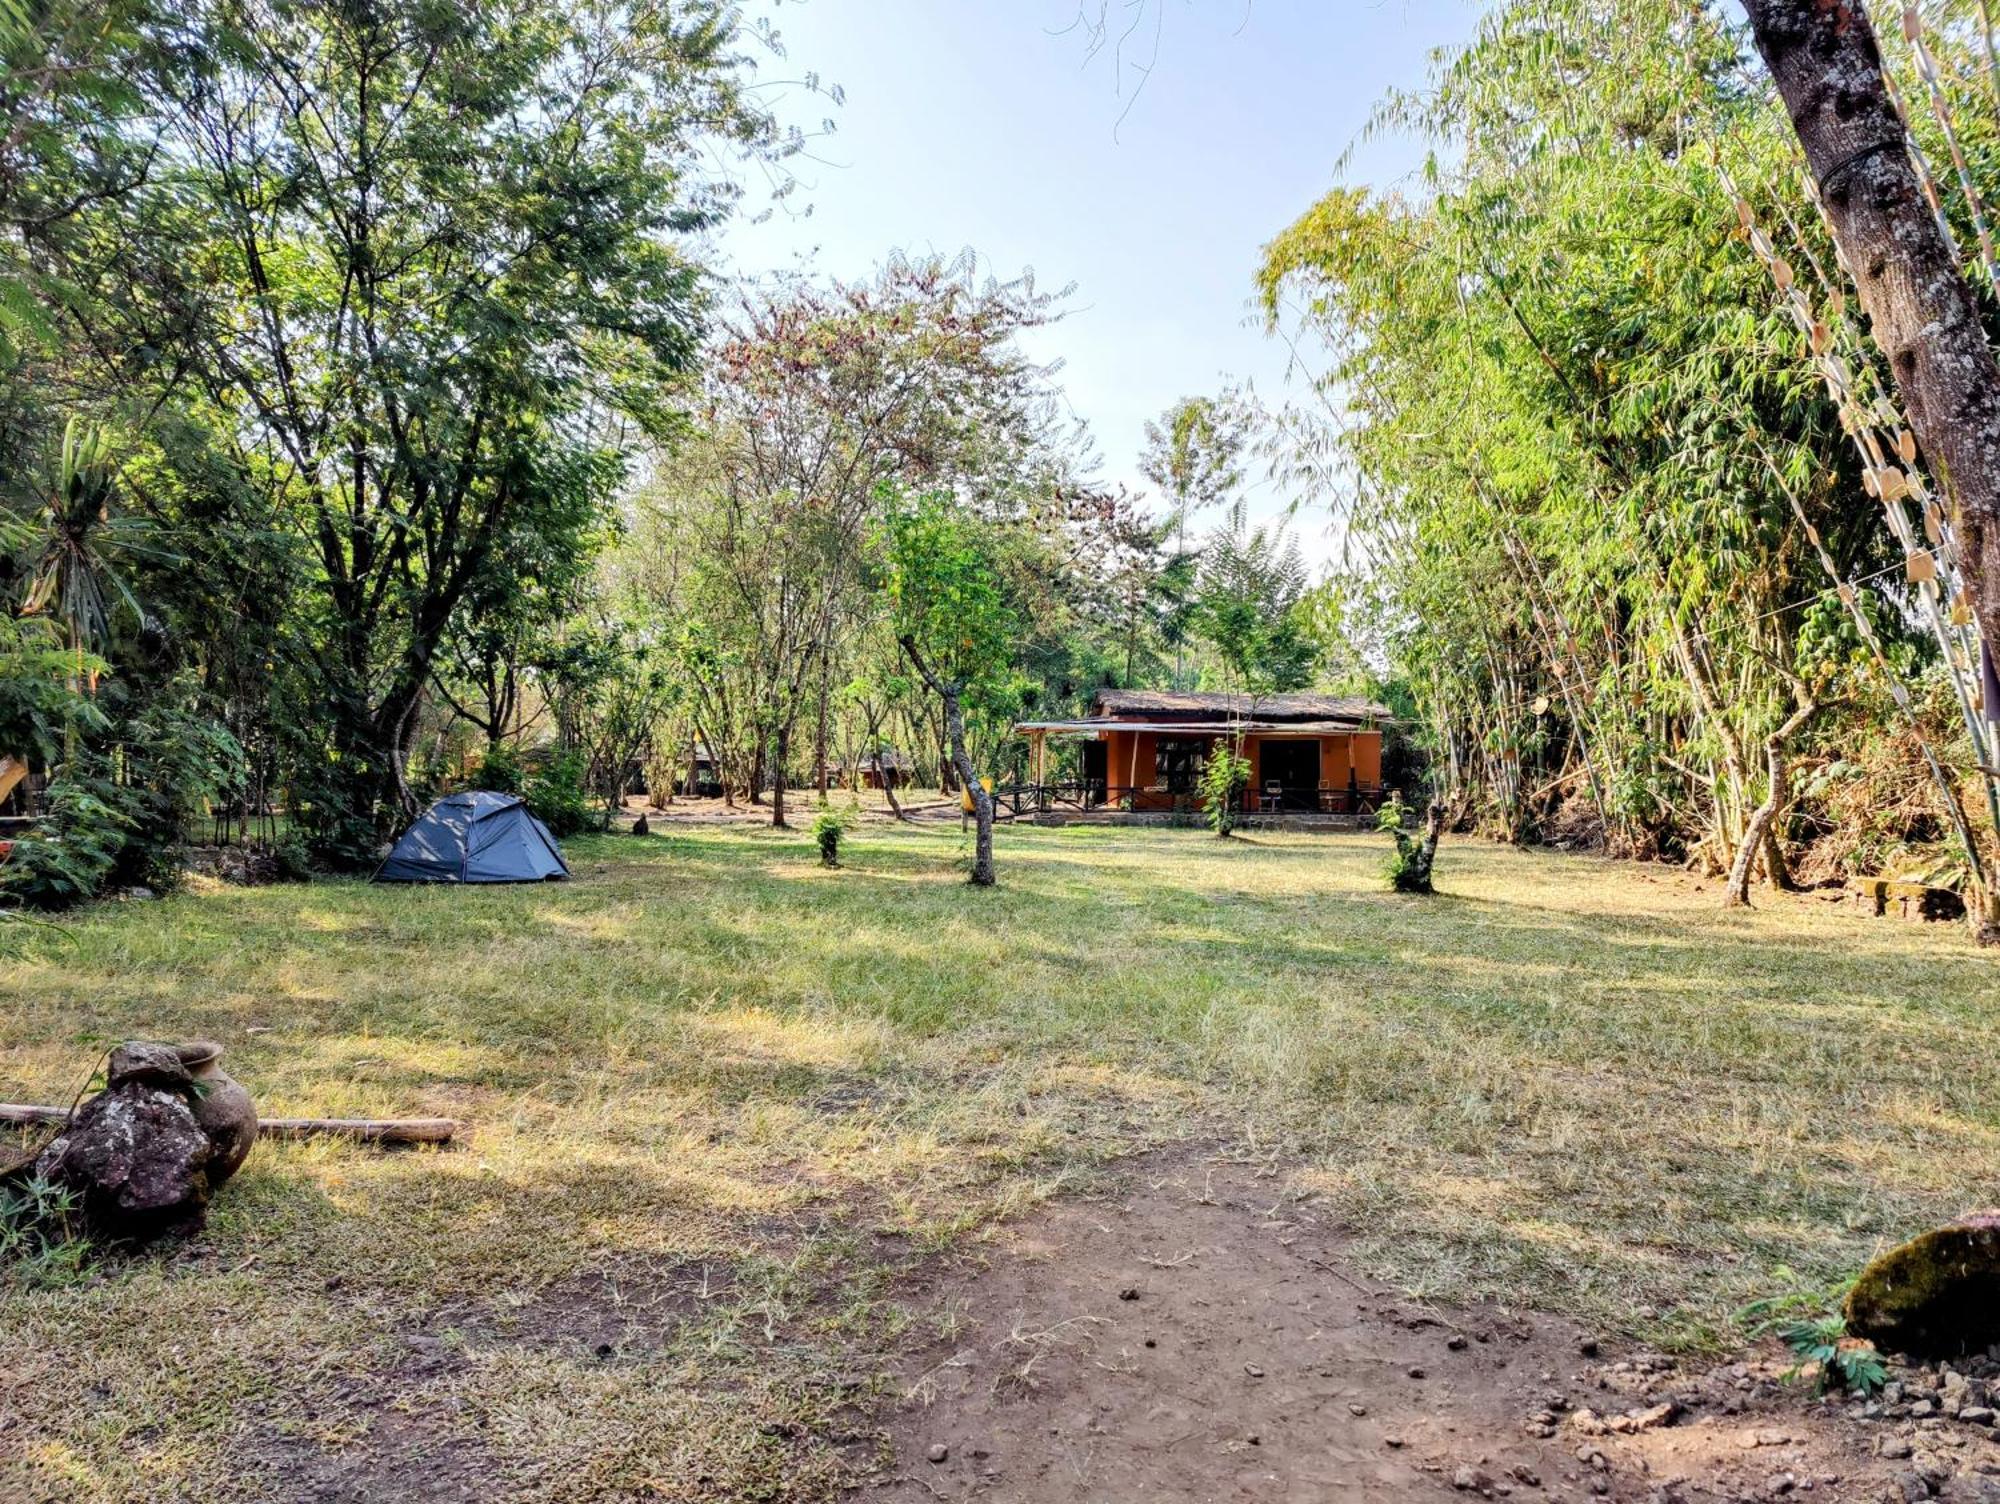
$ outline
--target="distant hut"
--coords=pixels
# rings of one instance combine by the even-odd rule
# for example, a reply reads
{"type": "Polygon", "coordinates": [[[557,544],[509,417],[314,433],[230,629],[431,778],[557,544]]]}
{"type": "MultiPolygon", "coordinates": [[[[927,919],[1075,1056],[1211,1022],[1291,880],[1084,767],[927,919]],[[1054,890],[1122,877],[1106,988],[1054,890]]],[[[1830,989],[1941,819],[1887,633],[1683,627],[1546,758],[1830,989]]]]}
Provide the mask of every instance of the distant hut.
{"type": "Polygon", "coordinates": [[[723,790],[719,765],[709,749],[704,743],[696,742],[690,754],[680,767],[679,792],[685,797],[721,797],[723,790]]]}
{"type": "Polygon", "coordinates": [[[890,781],[890,786],[898,790],[909,785],[914,769],[914,761],[896,748],[885,748],[860,758],[851,771],[858,777],[859,787],[878,791],[883,788],[885,775],[890,781]]]}
{"type": "Polygon", "coordinates": [[[1356,815],[1374,811],[1382,797],[1382,729],[1391,716],[1387,707],[1362,698],[1308,694],[1247,695],[1103,689],[1098,695],[1090,717],[1072,720],[1023,722],[1014,729],[1029,740],[1036,784],[1044,783],[1049,738],[1080,741],[1083,805],[1142,811],[1172,810],[1194,804],[1206,759],[1220,742],[1239,743],[1252,768],[1242,805],[1248,814],[1290,812],[1356,815]]]}

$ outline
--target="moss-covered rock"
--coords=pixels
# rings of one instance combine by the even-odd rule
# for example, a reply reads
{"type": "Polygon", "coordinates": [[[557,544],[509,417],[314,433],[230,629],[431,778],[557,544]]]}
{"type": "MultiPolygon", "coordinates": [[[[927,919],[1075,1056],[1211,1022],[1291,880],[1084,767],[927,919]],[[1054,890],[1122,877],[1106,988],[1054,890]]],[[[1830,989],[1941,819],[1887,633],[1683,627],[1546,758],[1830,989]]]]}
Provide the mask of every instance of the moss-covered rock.
{"type": "Polygon", "coordinates": [[[1848,1330],[1886,1350],[1928,1357],[1941,1357],[1984,1348],[2000,1340],[2000,1210],[1975,1212],[1912,1239],[1877,1258],[1861,1273],[1845,1303],[1848,1330]]]}

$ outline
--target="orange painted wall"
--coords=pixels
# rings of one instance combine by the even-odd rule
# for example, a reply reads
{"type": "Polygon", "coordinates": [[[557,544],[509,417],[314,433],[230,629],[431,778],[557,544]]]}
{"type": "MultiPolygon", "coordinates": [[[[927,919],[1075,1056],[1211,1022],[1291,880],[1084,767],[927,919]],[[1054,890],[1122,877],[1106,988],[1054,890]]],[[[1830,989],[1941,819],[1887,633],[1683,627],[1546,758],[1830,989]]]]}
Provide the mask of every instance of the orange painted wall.
{"type": "Polygon", "coordinates": [[[1151,796],[1133,790],[1143,790],[1157,780],[1157,733],[1113,731],[1108,734],[1107,778],[1117,800],[1131,792],[1136,809],[1171,809],[1172,799],[1164,796],[1151,796]]]}
{"type": "MultiPolygon", "coordinates": [[[[1345,790],[1351,766],[1362,788],[1378,786],[1381,778],[1381,732],[1365,731],[1351,734],[1320,737],[1320,779],[1332,790],[1345,790]]],[[[1107,781],[1121,799],[1133,786],[1142,791],[1158,781],[1157,758],[1158,732],[1107,731],[1107,781]]],[[[1280,736],[1269,738],[1253,735],[1246,738],[1245,754],[1252,763],[1252,777],[1245,804],[1254,808],[1255,791],[1263,785],[1261,747],[1265,740],[1299,740],[1280,736]]],[[[1137,792],[1133,796],[1136,809],[1161,810],[1173,808],[1172,795],[1137,792]]]]}
{"type": "Polygon", "coordinates": [[[1345,789],[1351,756],[1352,736],[1323,737],[1320,750],[1320,780],[1328,789],[1345,789]]]}
{"type": "Polygon", "coordinates": [[[1381,781],[1382,753],[1382,733],[1378,731],[1357,732],[1352,738],[1354,763],[1359,783],[1363,786],[1379,786],[1381,781]]]}

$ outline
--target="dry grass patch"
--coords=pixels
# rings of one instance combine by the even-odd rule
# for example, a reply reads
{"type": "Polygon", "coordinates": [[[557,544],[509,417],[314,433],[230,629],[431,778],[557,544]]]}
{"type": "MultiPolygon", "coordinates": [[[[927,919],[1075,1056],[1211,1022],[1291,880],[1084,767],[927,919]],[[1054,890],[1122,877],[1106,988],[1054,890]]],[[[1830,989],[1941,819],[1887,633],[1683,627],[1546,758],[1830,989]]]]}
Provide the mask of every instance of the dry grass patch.
{"type": "Polygon", "coordinates": [[[1373,1270],[1431,1296],[1525,1300],[1687,1344],[1716,1340],[1778,1262],[1832,1276],[1924,1218],[1957,1210],[2000,1173],[2000,1058],[1990,1006],[2000,967],[1949,930],[1864,921],[1807,899],[1729,915],[1680,878],[1580,859],[1448,844],[1434,902],[1384,893],[1374,839],[1087,829],[1003,832],[1001,890],[963,888],[956,831],[863,827],[833,874],[816,867],[807,840],[739,826],[579,844],[569,886],[446,892],[342,884],[206,892],[95,911],[0,969],[0,1093],[65,1101],[91,1057],[128,1034],[214,1035],[270,1113],[458,1115],[474,1127],[455,1150],[381,1155],[332,1144],[261,1146],[194,1249],[49,1290],[0,1287],[0,1470],[0,1496],[57,1499],[306,1499],[425,1455],[439,1460],[413,1487],[432,1499],[825,1498],[873,1453],[853,1414],[905,1333],[911,1272],[1138,1146],[1209,1131],[1236,1132],[1297,1156],[1300,1182],[1351,1218],[1373,1270]]]}

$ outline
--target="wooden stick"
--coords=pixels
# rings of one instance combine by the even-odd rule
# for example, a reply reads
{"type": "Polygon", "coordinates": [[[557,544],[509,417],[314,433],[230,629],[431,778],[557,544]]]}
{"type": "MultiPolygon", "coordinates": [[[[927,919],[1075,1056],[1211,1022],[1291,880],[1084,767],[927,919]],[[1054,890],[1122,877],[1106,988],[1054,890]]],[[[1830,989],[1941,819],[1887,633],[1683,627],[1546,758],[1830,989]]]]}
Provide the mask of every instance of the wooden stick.
{"type": "MultiPolygon", "coordinates": [[[[260,1118],[258,1135],[283,1140],[325,1136],[343,1136],[366,1142],[391,1143],[443,1143],[451,1141],[459,1125],[449,1118],[389,1119],[260,1118]]],[[[50,1106],[0,1103],[0,1122],[27,1124],[64,1124],[70,1119],[69,1110],[50,1106]]]]}

